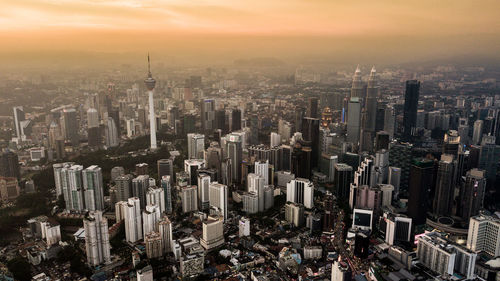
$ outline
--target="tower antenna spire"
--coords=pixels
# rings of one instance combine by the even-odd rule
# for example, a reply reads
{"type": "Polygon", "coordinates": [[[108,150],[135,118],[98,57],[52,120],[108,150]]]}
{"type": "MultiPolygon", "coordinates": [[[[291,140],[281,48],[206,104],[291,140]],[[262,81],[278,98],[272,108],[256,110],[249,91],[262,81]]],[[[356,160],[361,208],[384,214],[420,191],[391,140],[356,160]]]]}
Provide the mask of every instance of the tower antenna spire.
{"type": "Polygon", "coordinates": [[[151,77],[150,64],[150,56],[148,51],[148,73],[151,77]]]}

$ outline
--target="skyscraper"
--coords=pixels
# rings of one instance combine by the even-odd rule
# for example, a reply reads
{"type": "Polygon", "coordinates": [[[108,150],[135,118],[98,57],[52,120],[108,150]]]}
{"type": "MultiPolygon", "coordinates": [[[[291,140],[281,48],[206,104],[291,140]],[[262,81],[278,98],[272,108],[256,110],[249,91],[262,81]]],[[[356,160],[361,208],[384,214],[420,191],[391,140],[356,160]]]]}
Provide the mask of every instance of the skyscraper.
{"type": "Polygon", "coordinates": [[[126,201],[129,199],[128,198],[132,197],[132,175],[128,174],[127,175],[119,176],[115,179],[116,195],[117,202],[118,201],[126,201]]]}
{"type": "Polygon", "coordinates": [[[145,209],[142,213],[143,233],[144,237],[145,236],[154,231],[155,232],[159,231],[158,230],[158,223],[160,219],[161,215],[160,209],[158,205],[146,205],[145,209]]]}
{"type": "Polygon", "coordinates": [[[188,158],[191,159],[201,159],[203,158],[205,141],[205,136],[201,134],[197,134],[192,133],[188,134],[187,133],[188,151],[188,158]]]}
{"type": "Polygon", "coordinates": [[[89,108],[87,111],[87,123],[88,145],[91,147],[96,147],[100,145],[100,133],[99,122],[99,118],[97,110],[93,108],[89,108]]]}
{"type": "Polygon", "coordinates": [[[210,207],[213,208],[217,208],[221,214],[222,218],[226,221],[228,214],[228,187],[225,185],[221,184],[217,182],[211,182],[209,188],[209,199],[210,207]]]}
{"type": "Polygon", "coordinates": [[[125,209],[125,228],[126,240],[129,242],[134,243],[139,240],[143,238],[142,223],[140,205],[140,199],[136,197],[132,197],[127,200],[128,203],[125,209]]]}
{"type": "Polygon", "coordinates": [[[198,186],[198,195],[199,205],[202,210],[206,210],[208,209],[210,205],[210,201],[209,196],[211,180],[210,176],[204,173],[202,173],[198,175],[197,188],[198,186]]]}
{"type": "Polygon", "coordinates": [[[314,97],[310,97],[308,100],[308,105],[307,109],[306,116],[312,118],[318,118],[318,98],[314,97]]]}
{"type": "Polygon", "coordinates": [[[216,122],[215,105],[215,100],[211,99],[203,99],[200,104],[201,108],[201,123],[203,132],[207,133],[211,133],[216,127],[215,120],[216,122]]]}
{"type": "Polygon", "coordinates": [[[242,152],[242,140],[240,135],[234,134],[229,134],[226,138],[226,146],[227,156],[231,161],[231,183],[241,183],[241,174],[242,152]]]}
{"type": "Polygon", "coordinates": [[[356,145],[358,144],[360,139],[361,111],[361,102],[358,97],[354,97],[349,100],[348,104],[347,123],[347,133],[346,140],[356,145]]]}
{"type": "Polygon", "coordinates": [[[366,89],[363,84],[362,82],[361,71],[358,64],[353,77],[351,92],[350,98],[364,98],[365,96],[366,89]]]}
{"type": "Polygon", "coordinates": [[[117,127],[113,118],[109,117],[108,117],[106,129],[106,146],[109,147],[115,147],[119,145],[119,138],[118,134],[117,127]]]}
{"type": "Polygon", "coordinates": [[[155,115],[154,106],[153,92],[155,87],[156,81],[152,77],[152,75],[150,69],[150,58],[148,53],[148,76],[144,81],[145,84],[148,91],[149,101],[149,109],[150,131],[150,148],[153,149],[157,149],[156,130],[156,119],[155,115]]]}
{"type": "Polygon", "coordinates": [[[63,110],[63,115],[62,117],[64,121],[64,128],[65,138],[68,142],[69,140],[73,146],[78,146],[79,144],[79,137],[78,130],[79,128],[77,118],[77,113],[75,109],[73,108],[68,108],[63,110]]]}
{"type": "Polygon", "coordinates": [[[237,109],[233,109],[231,112],[231,131],[234,132],[240,130],[241,130],[242,126],[241,125],[241,110],[237,109]]]}
{"type": "Polygon", "coordinates": [[[102,217],[102,211],[93,211],[88,213],[87,213],[83,221],[85,232],[85,247],[86,251],[87,261],[90,266],[96,266],[103,263],[108,263],[111,261],[110,250],[109,236],[107,219],[102,217]]]}
{"type": "Polygon", "coordinates": [[[479,210],[483,207],[486,185],[485,171],[474,168],[466,173],[465,181],[462,185],[460,195],[460,213],[462,218],[466,221],[471,217],[479,214],[479,210]]]}
{"type": "Polygon", "coordinates": [[[409,185],[408,215],[412,218],[415,225],[420,225],[426,223],[426,215],[428,210],[429,200],[429,194],[434,182],[434,161],[427,159],[416,159],[411,166],[409,185]]]}
{"type": "Polygon", "coordinates": [[[94,165],[87,168],[82,171],[84,196],[85,202],[85,208],[90,211],[100,210],[99,211],[104,210],[104,196],[103,189],[102,172],[100,167],[94,165]]]}
{"type": "Polygon", "coordinates": [[[173,167],[173,160],[171,159],[159,159],[157,162],[158,179],[163,179],[164,176],[169,176],[170,182],[171,183],[173,183],[174,178],[173,167]]]}
{"type": "Polygon", "coordinates": [[[140,175],[138,176],[132,180],[132,196],[135,197],[139,198],[140,202],[140,209],[144,209],[146,205],[146,193],[149,187],[149,176],[147,175],[140,175]]]}
{"type": "Polygon", "coordinates": [[[319,132],[320,122],[318,118],[314,118],[304,117],[302,123],[302,136],[304,140],[310,142],[312,151],[311,160],[310,164],[312,168],[318,167],[319,158],[320,154],[319,147],[319,132]]]}
{"type": "Polygon", "coordinates": [[[18,179],[16,180],[20,180],[20,168],[19,164],[18,155],[14,152],[7,149],[0,155],[0,176],[7,177],[12,177],[18,179]]]}
{"type": "Polygon", "coordinates": [[[442,154],[441,159],[438,164],[438,168],[436,178],[436,185],[435,194],[433,202],[433,213],[439,216],[446,216],[451,214],[453,206],[454,200],[455,179],[456,165],[456,161],[454,161],[454,156],[449,154],[442,154]]]}
{"type": "Polygon", "coordinates": [[[410,140],[416,126],[418,104],[419,96],[420,82],[416,80],[407,80],[406,83],[405,101],[404,105],[403,126],[404,130],[403,131],[403,139],[410,140]]]}
{"type": "Polygon", "coordinates": [[[172,224],[168,217],[164,216],[160,220],[158,224],[159,226],[159,231],[161,238],[162,236],[163,253],[168,253],[173,251],[173,245],[172,224]]]}
{"type": "Polygon", "coordinates": [[[478,145],[481,143],[481,139],[483,134],[483,120],[477,120],[474,122],[473,131],[472,144],[477,145],[478,145]]]}
{"type": "Polygon", "coordinates": [[[161,180],[161,186],[164,191],[165,200],[165,212],[168,214],[172,213],[173,209],[172,198],[172,186],[170,178],[170,176],[166,175],[168,176],[163,176],[161,180]]]}
{"type": "Polygon", "coordinates": [[[338,163],[334,165],[334,180],[335,194],[339,200],[349,200],[350,185],[352,176],[352,171],[353,171],[352,167],[346,164],[342,163],[338,163]]]}
{"type": "Polygon", "coordinates": [[[373,144],[373,140],[375,136],[376,129],[377,105],[377,101],[379,90],[377,83],[377,77],[375,67],[373,67],[371,71],[368,83],[364,105],[364,117],[362,127],[362,144],[361,151],[371,151],[373,144]]]}
{"type": "Polygon", "coordinates": [[[313,183],[306,179],[300,178],[290,181],[287,185],[287,202],[290,202],[302,204],[309,209],[313,208],[314,204],[314,187],[313,183]]]}

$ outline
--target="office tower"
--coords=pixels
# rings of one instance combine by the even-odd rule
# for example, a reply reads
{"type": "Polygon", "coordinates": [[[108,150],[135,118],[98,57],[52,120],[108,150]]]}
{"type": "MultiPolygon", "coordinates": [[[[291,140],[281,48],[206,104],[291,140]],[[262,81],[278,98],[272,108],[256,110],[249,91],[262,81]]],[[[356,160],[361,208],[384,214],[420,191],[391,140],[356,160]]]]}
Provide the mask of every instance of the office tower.
{"type": "Polygon", "coordinates": [[[163,176],[161,180],[161,187],[163,190],[165,206],[165,212],[168,214],[172,213],[173,209],[172,198],[172,186],[170,178],[170,176],[163,176]]]}
{"type": "Polygon", "coordinates": [[[394,186],[393,186],[389,184],[378,184],[377,187],[381,191],[382,195],[381,206],[384,207],[390,207],[392,204],[394,190],[394,186]]]}
{"type": "Polygon", "coordinates": [[[364,230],[372,230],[374,211],[369,209],[364,209],[354,208],[353,211],[353,217],[352,228],[356,228],[364,230]]]}
{"type": "Polygon", "coordinates": [[[110,172],[110,179],[113,183],[114,182],[116,178],[120,176],[124,176],[125,174],[125,169],[123,167],[119,166],[116,166],[112,168],[110,172]]]}
{"type": "Polygon", "coordinates": [[[365,96],[366,90],[365,85],[363,85],[360,68],[359,69],[359,65],[358,65],[355,71],[355,73],[353,77],[351,92],[350,98],[364,98],[365,96]]]}
{"type": "Polygon", "coordinates": [[[323,203],[324,203],[323,226],[323,231],[332,231],[334,228],[335,217],[334,212],[334,197],[332,193],[328,191],[327,191],[324,197],[323,203]]]}
{"type": "Polygon", "coordinates": [[[388,178],[387,182],[394,187],[394,198],[396,198],[396,200],[399,196],[400,185],[401,175],[401,169],[397,167],[394,167],[390,166],[389,169],[388,178]]]}
{"type": "Polygon", "coordinates": [[[300,227],[304,224],[305,220],[304,213],[304,205],[296,203],[290,202],[289,202],[285,204],[285,220],[290,223],[296,227],[300,227]]]}
{"type": "Polygon", "coordinates": [[[159,180],[163,178],[163,176],[170,176],[170,180],[172,184],[174,178],[173,167],[173,160],[171,159],[161,159],[157,161],[157,167],[159,180]]]}
{"type": "Polygon", "coordinates": [[[326,106],[321,114],[321,127],[324,128],[328,128],[328,126],[332,123],[333,119],[333,114],[330,108],[326,106]]]}
{"type": "Polygon", "coordinates": [[[66,184],[66,182],[63,183],[63,180],[66,181],[66,179],[62,179],[63,175],[61,172],[63,168],[68,168],[70,167],[75,163],[71,162],[68,162],[64,163],[59,163],[53,164],[54,177],[54,181],[56,190],[56,195],[58,196],[63,195],[63,184],[66,184]]]}
{"type": "Polygon", "coordinates": [[[446,216],[451,214],[453,209],[455,182],[456,162],[453,155],[447,154],[442,154],[438,166],[436,177],[436,185],[435,194],[433,202],[433,213],[439,216],[446,216]]]}
{"type": "Polygon", "coordinates": [[[203,248],[208,251],[220,246],[224,244],[223,217],[208,216],[207,220],[203,221],[203,232],[201,240],[200,238],[200,243],[203,248]]]}
{"type": "Polygon", "coordinates": [[[494,216],[480,215],[470,218],[467,239],[467,248],[475,252],[484,252],[494,257],[499,256],[500,254],[500,219],[494,216]]]}
{"type": "Polygon", "coordinates": [[[201,134],[197,134],[192,133],[188,134],[187,133],[188,151],[188,158],[191,159],[202,159],[204,154],[204,148],[205,150],[204,144],[205,140],[205,136],[201,134]]]}
{"type": "Polygon", "coordinates": [[[495,142],[496,140],[494,136],[489,136],[483,135],[482,144],[481,142],[479,157],[478,165],[477,167],[486,171],[486,175],[487,181],[488,186],[495,186],[496,182],[496,171],[498,170],[498,166],[500,162],[500,145],[496,145],[495,142]]]}
{"type": "Polygon", "coordinates": [[[400,214],[392,213],[384,213],[382,219],[381,217],[381,222],[385,223],[385,228],[380,230],[385,231],[385,242],[389,245],[394,245],[400,242],[410,242],[411,238],[412,226],[412,219],[400,214]]]}
{"type": "Polygon", "coordinates": [[[153,231],[144,235],[144,246],[145,244],[146,255],[148,259],[157,258],[161,257],[163,254],[163,249],[162,238],[159,232],[153,231]]]}
{"type": "Polygon", "coordinates": [[[349,100],[348,104],[347,123],[347,130],[346,141],[352,143],[356,145],[358,144],[360,139],[361,111],[361,102],[358,97],[354,97],[349,100]]]}
{"type": "Polygon", "coordinates": [[[284,143],[288,142],[291,136],[292,128],[292,127],[291,123],[282,119],[280,119],[278,125],[278,133],[281,137],[281,142],[284,143]]]}
{"type": "Polygon", "coordinates": [[[7,177],[12,177],[17,179],[20,180],[20,170],[18,156],[15,152],[8,150],[6,150],[1,154],[0,159],[0,176],[7,177]]]}
{"type": "Polygon", "coordinates": [[[383,130],[388,133],[391,140],[394,138],[395,126],[395,115],[394,106],[391,104],[387,104],[384,110],[384,126],[383,130]]]}
{"type": "Polygon", "coordinates": [[[478,145],[481,143],[481,139],[483,134],[483,120],[477,120],[474,122],[473,131],[472,144],[477,145],[478,145]]]}
{"type": "Polygon", "coordinates": [[[444,136],[444,140],[442,149],[442,153],[444,154],[448,154],[452,155],[456,157],[458,153],[460,145],[460,137],[457,131],[454,130],[450,130],[446,132],[444,136]]]}
{"type": "Polygon", "coordinates": [[[137,135],[136,128],[136,124],[134,119],[127,119],[126,122],[127,136],[128,138],[132,138],[137,135]]]}
{"type": "Polygon", "coordinates": [[[70,141],[73,146],[78,146],[79,142],[79,138],[78,131],[79,128],[77,118],[77,114],[75,109],[73,108],[68,108],[63,110],[63,116],[62,116],[64,123],[63,121],[64,129],[64,136],[67,141],[70,141]]]}
{"type": "Polygon", "coordinates": [[[200,105],[201,107],[201,123],[203,132],[207,133],[210,132],[210,133],[216,128],[215,123],[216,119],[215,106],[215,100],[211,99],[203,99],[200,105]]]}
{"type": "Polygon", "coordinates": [[[265,203],[264,186],[266,185],[265,180],[265,178],[256,174],[250,173],[247,177],[247,192],[257,194],[258,198],[258,208],[259,212],[263,212],[265,208],[265,203]]]}
{"type": "Polygon", "coordinates": [[[303,204],[305,208],[311,209],[314,205],[314,184],[307,179],[298,178],[291,181],[287,185],[287,201],[290,202],[303,204]]]}
{"type": "Polygon", "coordinates": [[[139,198],[140,202],[140,208],[143,209],[146,205],[146,193],[150,185],[149,184],[149,176],[147,175],[140,175],[133,179],[132,180],[132,196],[135,197],[139,198]]]}
{"type": "Polygon", "coordinates": [[[25,115],[24,110],[22,106],[15,106],[17,107],[13,107],[14,123],[16,134],[16,136],[20,142],[22,139],[21,128],[20,123],[25,120],[25,115]]]}
{"type": "Polygon", "coordinates": [[[85,207],[84,205],[83,192],[83,185],[82,174],[83,166],[79,165],[73,165],[61,168],[62,187],[64,198],[66,205],[67,210],[79,211],[83,211],[85,207]]]}
{"type": "Polygon", "coordinates": [[[159,207],[160,213],[166,212],[165,211],[165,199],[164,190],[163,188],[153,187],[149,187],[149,188],[146,194],[146,204],[149,205],[155,205],[159,207]]]}
{"type": "Polygon", "coordinates": [[[336,155],[330,155],[326,153],[322,153],[320,161],[320,172],[324,174],[326,177],[326,181],[329,182],[334,182],[335,168],[335,164],[339,163],[338,162],[338,156],[336,155]]]}
{"type": "Polygon", "coordinates": [[[119,145],[119,138],[118,134],[117,127],[113,118],[109,117],[108,117],[107,121],[106,132],[106,146],[109,147],[115,147],[119,145]]]}
{"type": "Polygon", "coordinates": [[[227,133],[226,122],[226,113],[224,109],[220,109],[220,110],[215,111],[215,129],[217,129],[221,130],[223,134],[227,133]]]}
{"type": "Polygon", "coordinates": [[[96,147],[100,145],[100,135],[99,118],[97,110],[93,108],[89,108],[87,111],[87,121],[88,145],[91,147],[96,147]]]}
{"type": "Polygon", "coordinates": [[[374,164],[375,176],[375,182],[378,183],[383,183],[387,182],[389,169],[389,151],[384,149],[378,151],[377,150],[374,164]]]}
{"type": "Polygon", "coordinates": [[[312,151],[310,163],[311,167],[318,167],[319,153],[319,119],[315,118],[304,117],[302,123],[302,136],[306,142],[310,142],[312,151]]]}
{"type": "Polygon", "coordinates": [[[115,216],[116,222],[124,221],[126,213],[126,208],[128,204],[128,202],[126,201],[119,201],[115,203],[115,216]]]}
{"type": "Polygon", "coordinates": [[[264,188],[264,209],[267,210],[273,207],[274,205],[274,185],[265,185],[264,188]]]}
{"type": "Polygon", "coordinates": [[[394,143],[390,145],[389,156],[389,165],[394,167],[398,167],[401,169],[400,178],[400,185],[399,194],[404,193],[408,191],[410,172],[411,167],[413,158],[412,153],[412,145],[408,143],[394,143]]]}
{"type": "Polygon", "coordinates": [[[16,199],[19,195],[20,194],[20,190],[17,179],[16,178],[6,177],[0,177],[0,200],[7,201],[12,201],[16,199]]]}
{"type": "Polygon", "coordinates": [[[364,115],[361,133],[361,151],[371,151],[373,144],[373,140],[375,136],[376,128],[377,106],[377,101],[379,89],[377,83],[376,69],[373,67],[370,74],[368,85],[366,93],[366,97],[364,101],[364,115]]]}
{"type": "Polygon", "coordinates": [[[306,116],[312,118],[318,118],[318,98],[314,97],[310,97],[309,99],[308,97],[308,105],[307,109],[306,116]]]}
{"type": "Polygon", "coordinates": [[[155,114],[154,105],[153,92],[155,87],[156,81],[152,77],[152,75],[150,69],[150,62],[149,53],[148,56],[148,76],[144,81],[145,84],[148,91],[149,105],[149,110],[150,132],[150,148],[153,149],[157,149],[156,132],[156,118],[155,114]]]}
{"type": "Polygon", "coordinates": [[[419,96],[420,82],[416,80],[407,80],[406,83],[405,101],[404,105],[403,120],[403,140],[410,140],[414,133],[416,127],[417,113],[419,96]]]}
{"type": "Polygon", "coordinates": [[[161,215],[160,209],[158,205],[146,205],[145,209],[142,213],[143,231],[143,235],[146,235],[154,231],[157,232],[158,230],[158,223],[160,219],[161,215]]]}
{"type": "Polygon", "coordinates": [[[194,185],[198,182],[197,181],[198,170],[205,167],[205,163],[203,159],[186,159],[188,160],[184,160],[184,171],[188,174],[189,178],[189,182],[188,184],[194,185]]]}
{"type": "Polygon", "coordinates": [[[210,186],[211,179],[210,175],[204,173],[200,173],[197,178],[198,198],[198,203],[200,207],[201,210],[208,210],[210,206],[209,194],[210,190],[209,188],[210,186]]]}
{"type": "Polygon", "coordinates": [[[240,238],[246,236],[250,236],[250,221],[248,218],[242,217],[239,221],[239,236],[240,238]]]}
{"type": "Polygon", "coordinates": [[[158,223],[159,231],[161,238],[162,238],[163,252],[165,254],[173,251],[174,242],[173,241],[172,228],[172,224],[168,217],[164,216],[165,217],[162,217],[158,223]]]}
{"type": "Polygon", "coordinates": [[[278,133],[272,132],[271,131],[270,140],[270,147],[272,147],[279,146],[281,143],[281,137],[278,133]]]}
{"type": "Polygon", "coordinates": [[[152,265],[148,265],[143,268],[139,270],[136,271],[136,280],[139,281],[153,281],[153,270],[151,266],[152,265]]]}
{"type": "Polygon", "coordinates": [[[233,109],[231,112],[231,131],[234,132],[242,129],[241,121],[241,110],[239,109],[233,109]]]}
{"type": "Polygon", "coordinates": [[[235,134],[231,134],[225,137],[227,138],[226,145],[227,156],[231,161],[231,183],[239,184],[241,181],[241,174],[242,152],[242,141],[241,136],[235,134]]]}
{"type": "Polygon", "coordinates": [[[143,239],[143,227],[142,223],[140,203],[140,199],[136,197],[132,197],[127,200],[128,203],[125,209],[125,228],[126,240],[129,242],[134,243],[138,240],[143,239]]]}
{"type": "Polygon", "coordinates": [[[189,186],[184,186],[181,188],[181,192],[182,208],[183,213],[193,212],[194,211],[198,211],[198,204],[197,187],[194,185],[187,185],[189,186]]]}
{"type": "Polygon", "coordinates": [[[470,217],[478,215],[479,211],[483,206],[486,184],[485,171],[474,168],[474,169],[467,171],[466,175],[465,180],[462,184],[460,195],[460,206],[459,211],[461,216],[466,222],[470,217]]]}
{"type": "Polygon", "coordinates": [[[389,150],[389,145],[391,137],[390,136],[387,132],[383,131],[380,131],[376,133],[375,142],[375,151],[378,151],[382,149],[389,150]]]}
{"type": "Polygon", "coordinates": [[[295,122],[294,124],[295,130],[293,131],[298,132],[302,131],[302,123],[303,119],[306,115],[305,114],[305,108],[301,107],[296,107],[295,112],[295,122]]]}
{"type": "Polygon", "coordinates": [[[107,219],[103,217],[101,211],[92,211],[87,213],[83,220],[84,227],[85,231],[85,246],[87,259],[87,263],[91,266],[96,266],[103,263],[111,263],[109,235],[107,219]]]}
{"type": "Polygon", "coordinates": [[[129,198],[133,196],[132,189],[132,179],[133,179],[132,175],[127,174],[127,175],[120,176],[115,179],[116,197],[118,202],[119,201],[127,201],[128,199],[129,198]]]}
{"type": "Polygon", "coordinates": [[[223,153],[222,149],[217,142],[212,142],[208,148],[207,149],[204,155],[204,159],[206,164],[206,168],[210,169],[214,169],[217,171],[218,177],[217,175],[217,180],[221,181],[222,179],[221,174],[222,170],[222,159],[223,153]]]}
{"type": "Polygon", "coordinates": [[[243,211],[247,213],[248,214],[255,214],[259,212],[259,198],[257,193],[253,192],[247,192],[249,193],[244,193],[242,196],[243,207],[243,211]]]}
{"type": "Polygon", "coordinates": [[[85,204],[85,209],[90,211],[94,211],[98,210],[100,211],[104,210],[104,198],[103,189],[102,172],[100,167],[94,165],[87,168],[82,171],[83,183],[83,189],[85,204]]]}
{"type": "Polygon", "coordinates": [[[410,170],[408,212],[409,217],[412,218],[415,225],[420,225],[426,223],[426,215],[428,210],[429,194],[434,182],[434,161],[427,159],[415,159],[410,170]]]}
{"type": "Polygon", "coordinates": [[[267,160],[265,161],[256,161],[254,165],[254,170],[256,175],[260,176],[264,179],[264,183],[265,185],[269,184],[269,161],[267,160]]]}
{"type": "Polygon", "coordinates": [[[379,216],[382,203],[382,193],[380,188],[367,186],[367,185],[356,186],[355,184],[352,184],[350,194],[350,204],[351,208],[369,209],[374,211],[372,212],[379,216]]]}
{"type": "Polygon", "coordinates": [[[344,163],[338,163],[334,165],[334,185],[336,197],[340,200],[349,200],[350,185],[352,177],[352,167],[344,163]]]}
{"type": "Polygon", "coordinates": [[[435,232],[431,232],[417,238],[418,242],[417,247],[417,256],[419,260],[423,265],[442,276],[453,276],[455,272],[461,275],[466,279],[470,279],[474,277],[474,270],[477,254],[466,249],[458,245],[453,244],[444,238],[441,233],[435,232]]]}
{"type": "Polygon", "coordinates": [[[335,261],[332,265],[331,281],[351,281],[352,277],[352,273],[349,264],[345,262],[341,261],[335,261]]]}
{"type": "Polygon", "coordinates": [[[215,182],[211,182],[209,188],[209,192],[210,206],[211,208],[215,208],[221,213],[221,217],[225,220],[227,219],[228,213],[228,187],[225,185],[215,182]]]}

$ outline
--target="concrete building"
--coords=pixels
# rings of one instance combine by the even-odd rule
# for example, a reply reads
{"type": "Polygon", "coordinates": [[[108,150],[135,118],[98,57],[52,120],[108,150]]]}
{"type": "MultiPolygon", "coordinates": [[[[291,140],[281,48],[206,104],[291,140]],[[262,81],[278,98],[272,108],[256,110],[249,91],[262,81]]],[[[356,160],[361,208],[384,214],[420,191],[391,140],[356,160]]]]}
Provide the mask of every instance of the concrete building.
{"type": "Polygon", "coordinates": [[[192,133],[188,134],[187,133],[188,151],[188,158],[191,159],[203,159],[204,154],[205,136],[201,134],[197,134],[192,133]]]}
{"type": "Polygon", "coordinates": [[[197,194],[198,192],[198,202],[201,210],[207,210],[210,206],[209,192],[210,192],[210,184],[211,179],[210,175],[202,173],[198,175],[197,187],[198,189],[197,194]]]}
{"type": "Polygon", "coordinates": [[[250,236],[250,221],[248,218],[242,217],[239,222],[239,237],[250,236]]]}
{"type": "Polygon", "coordinates": [[[228,215],[228,187],[225,185],[221,184],[217,182],[211,182],[209,188],[209,199],[210,207],[212,208],[216,208],[221,211],[220,212],[224,220],[226,220],[228,215]]]}
{"type": "Polygon", "coordinates": [[[478,252],[484,251],[485,252],[492,256],[500,256],[500,219],[492,216],[479,215],[470,218],[468,234],[467,239],[467,248],[473,251],[478,252]]]}
{"type": "Polygon", "coordinates": [[[148,259],[161,257],[163,254],[163,245],[162,238],[159,232],[153,231],[152,232],[145,234],[144,242],[148,259]]]}
{"type": "Polygon", "coordinates": [[[203,248],[208,251],[220,246],[220,245],[224,244],[223,217],[217,217],[209,216],[203,223],[203,232],[201,240],[200,238],[200,243],[203,248]]]}
{"type": "Polygon", "coordinates": [[[100,210],[101,212],[104,208],[104,198],[103,189],[102,172],[100,167],[94,165],[87,168],[82,171],[83,185],[83,189],[85,204],[85,209],[91,211],[100,210]]]}
{"type": "Polygon", "coordinates": [[[159,207],[160,214],[161,213],[165,212],[165,200],[164,189],[162,188],[156,188],[150,187],[147,192],[146,195],[146,204],[149,205],[155,205],[159,207]]]}
{"type": "Polygon", "coordinates": [[[143,239],[142,222],[141,213],[140,202],[139,198],[135,197],[128,198],[128,203],[126,207],[125,214],[125,228],[126,240],[129,242],[134,243],[139,240],[143,239]]]}
{"type": "Polygon", "coordinates": [[[197,186],[193,185],[189,185],[187,186],[181,187],[181,193],[182,207],[183,213],[193,212],[194,211],[198,211],[198,201],[197,190],[197,186]]]}
{"type": "Polygon", "coordinates": [[[285,205],[285,220],[290,223],[292,224],[296,227],[300,227],[305,224],[304,223],[305,219],[304,214],[304,206],[301,204],[290,202],[285,205]]]}
{"type": "Polygon", "coordinates": [[[159,232],[162,240],[163,252],[164,253],[168,253],[173,251],[174,244],[173,240],[172,229],[172,224],[168,217],[164,216],[160,220],[158,224],[159,228],[159,232]]]}
{"type": "Polygon", "coordinates": [[[161,215],[160,209],[159,206],[155,205],[146,205],[145,209],[142,213],[143,231],[143,235],[146,235],[154,231],[154,232],[158,232],[158,223],[160,219],[161,215]]]}
{"type": "Polygon", "coordinates": [[[314,186],[312,182],[307,179],[302,178],[298,178],[294,180],[287,184],[287,201],[295,203],[303,204],[305,208],[311,209],[314,205],[314,186]]]}
{"type": "Polygon", "coordinates": [[[108,263],[111,261],[110,254],[110,248],[108,226],[107,219],[102,217],[102,211],[94,211],[87,214],[83,221],[85,232],[85,245],[86,251],[87,261],[90,266],[96,266],[103,263],[108,263]]]}

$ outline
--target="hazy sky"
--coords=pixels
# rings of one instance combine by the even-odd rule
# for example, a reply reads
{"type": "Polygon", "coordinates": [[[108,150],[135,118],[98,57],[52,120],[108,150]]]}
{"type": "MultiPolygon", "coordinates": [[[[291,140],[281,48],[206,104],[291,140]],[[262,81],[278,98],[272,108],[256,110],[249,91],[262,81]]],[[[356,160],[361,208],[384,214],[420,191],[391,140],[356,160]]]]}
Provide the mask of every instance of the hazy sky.
{"type": "Polygon", "coordinates": [[[148,49],[167,52],[171,55],[175,54],[213,56],[245,56],[322,56],[366,59],[372,57],[380,59],[398,57],[433,58],[450,55],[469,55],[498,56],[500,32],[500,1],[495,0],[277,0],[49,0],[0,0],[0,52],[4,55],[21,52],[36,54],[59,52],[137,52],[148,49]]]}

